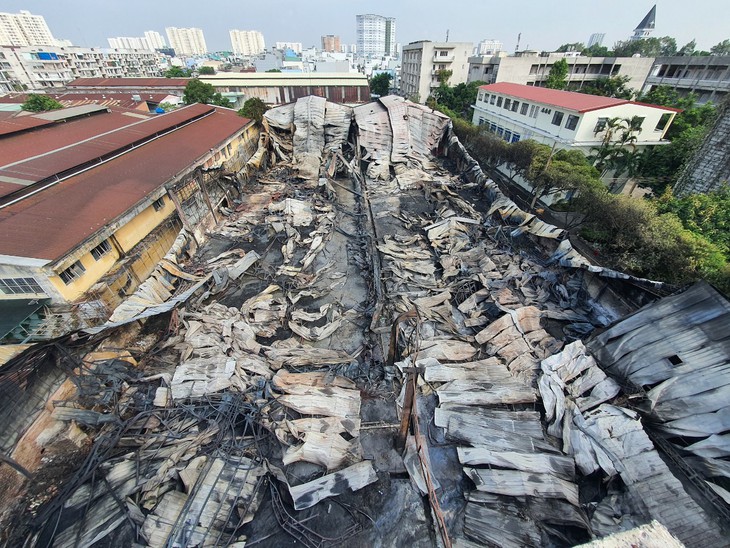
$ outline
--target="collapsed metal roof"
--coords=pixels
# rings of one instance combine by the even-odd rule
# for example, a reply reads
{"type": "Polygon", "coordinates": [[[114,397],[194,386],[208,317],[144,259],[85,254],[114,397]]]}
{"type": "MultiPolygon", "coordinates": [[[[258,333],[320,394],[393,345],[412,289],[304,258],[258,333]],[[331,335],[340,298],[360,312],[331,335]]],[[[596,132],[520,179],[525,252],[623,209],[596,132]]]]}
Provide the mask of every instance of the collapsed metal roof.
{"type": "MultiPolygon", "coordinates": [[[[704,286],[660,301],[616,324],[615,320],[665,290],[662,284],[597,267],[570,247],[559,230],[518,209],[485,174],[452,133],[446,116],[393,96],[353,109],[312,97],[267,112],[261,150],[251,161],[270,166],[261,172],[243,169],[250,177],[236,203],[198,251],[186,257],[185,232],[146,284],[120,308],[106,327],[53,344],[52,356],[77,387],[39,415],[44,427],[28,428],[34,417],[5,414],[1,439],[19,465],[39,470],[39,463],[22,460],[40,446],[49,460],[67,454],[69,436],[91,448],[55,498],[30,493],[22,500],[38,509],[34,522],[20,521],[13,536],[61,546],[93,543],[191,546],[246,543],[263,545],[568,546],[619,533],[655,519],[688,546],[722,546],[727,538],[714,500],[702,499],[675,476],[682,470],[640,420],[644,402],[608,364],[627,345],[612,341],[661,337],[661,322],[652,325],[652,315],[677,315],[673,325],[691,330],[727,313],[727,301],[704,286]],[[711,307],[692,307],[697,297],[697,291],[711,307]],[[682,309],[702,321],[681,321],[682,309]],[[603,327],[585,348],[580,341],[603,327]]],[[[40,350],[14,358],[0,381],[2,389],[39,364],[40,350]]],[[[22,476],[7,470],[7,485],[22,491],[22,476]]],[[[43,397],[15,394],[24,410],[43,397]]],[[[712,456],[715,469],[727,466],[724,456],[712,456]]]]}

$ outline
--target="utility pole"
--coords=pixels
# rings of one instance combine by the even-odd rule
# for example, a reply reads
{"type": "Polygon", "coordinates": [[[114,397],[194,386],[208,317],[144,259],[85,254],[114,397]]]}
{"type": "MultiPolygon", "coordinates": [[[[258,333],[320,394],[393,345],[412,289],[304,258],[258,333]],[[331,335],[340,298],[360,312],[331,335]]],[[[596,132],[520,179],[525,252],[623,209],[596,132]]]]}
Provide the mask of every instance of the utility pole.
{"type": "Polygon", "coordinates": [[[519,48],[521,37],[521,33],[518,33],[518,34],[517,44],[515,48],[515,52],[516,54],[519,50],[519,48]]]}
{"type": "Polygon", "coordinates": [[[445,42],[448,43],[449,39],[449,29],[447,29],[446,34],[446,38],[445,42]]]}

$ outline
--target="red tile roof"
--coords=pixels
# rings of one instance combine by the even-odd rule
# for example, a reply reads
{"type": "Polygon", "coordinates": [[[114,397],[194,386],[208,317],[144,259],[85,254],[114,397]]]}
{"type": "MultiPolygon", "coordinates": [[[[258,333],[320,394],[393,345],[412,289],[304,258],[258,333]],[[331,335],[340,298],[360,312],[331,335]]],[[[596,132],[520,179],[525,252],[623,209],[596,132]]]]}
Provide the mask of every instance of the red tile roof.
{"type": "MultiPolygon", "coordinates": [[[[145,119],[104,133],[100,132],[93,137],[70,145],[62,149],[55,148],[43,154],[32,144],[26,152],[26,159],[9,164],[0,167],[0,182],[19,182],[19,191],[35,183],[66,175],[70,170],[77,169],[110,157],[140,143],[211,113],[215,110],[212,106],[201,104],[194,104],[163,115],[145,119]]],[[[93,116],[88,119],[93,121],[97,117],[93,116]]]]}
{"type": "MultiPolygon", "coordinates": [[[[105,163],[63,181],[21,201],[0,209],[0,254],[52,260],[58,260],[100,229],[121,216],[151,193],[204,157],[213,148],[217,148],[231,136],[245,127],[250,121],[227,109],[216,109],[212,114],[197,119],[177,130],[160,137],[105,163]]],[[[172,113],[158,117],[169,117],[172,113]]]]}
{"type": "MultiPolygon", "coordinates": [[[[480,88],[488,92],[498,93],[525,100],[574,111],[581,113],[631,103],[629,100],[592,95],[577,92],[557,90],[534,86],[503,82],[494,84],[480,86],[480,88]]],[[[653,105],[646,105],[665,110],[677,111],[675,109],[653,105]]]]}
{"type": "MultiPolygon", "coordinates": [[[[5,165],[68,146],[116,129],[139,122],[144,113],[112,107],[108,107],[108,111],[60,123],[43,120],[47,125],[20,134],[10,135],[0,139],[0,169],[5,165]]],[[[35,119],[29,115],[10,120],[25,119],[35,119]]],[[[4,189],[0,187],[0,196],[5,195],[4,189]]],[[[1,129],[7,121],[3,120],[0,124],[1,129]]]]}
{"type": "Polygon", "coordinates": [[[89,87],[104,87],[108,88],[125,87],[154,88],[163,88],[178,87],[182,89],[186,86],[190,79],[186,78],[79,78],[67,84],[66,88],[89,87]]]}

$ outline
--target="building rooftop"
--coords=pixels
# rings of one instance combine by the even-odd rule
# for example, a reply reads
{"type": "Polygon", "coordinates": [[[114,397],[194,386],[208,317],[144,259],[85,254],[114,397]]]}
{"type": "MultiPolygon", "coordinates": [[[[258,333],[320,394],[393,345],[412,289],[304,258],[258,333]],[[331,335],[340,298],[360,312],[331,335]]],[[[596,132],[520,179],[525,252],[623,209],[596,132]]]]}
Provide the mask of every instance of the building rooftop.
{"type": "Polygon", "coordinates": [[[60,152],[52,152],[37,159],[30,158],[21,176],[38,177],[69,169],[88,161],[93,153],[107,155],[111,154],[113,158],[23,199],[0,208],[0,254],[51,260],[58,259],[101,228],[109,224],[147,196],[250,122],[227,109],[218,109],[205,105],[192,105],[186,108],[141,122],[71,146],[60,152]],[[140,147],[134,141],[145,141],[140,147]]]}
{"type": "Polygon", "coordinates": [[[152,88],[159,87],[166,88],[175,87],[184,88],[190,79],[188,78],[79,78],[65,85],[68,88],[89,87],[106,88],[123,88],[148,87],[152,88]]]}
{"type": "MultiPolygon", "coordinates": [[[[582,113],[631,103],[632,101],[621,99],[586,94],[577,92],[557,90],[534,86],[503,82],[481,86],[479,88],[489,92],[499,93],[521,99],[532,101],[582,113]]],[[[645,105],[655,108],[677,112],[677,109],[655,105],[645,105]]]]}

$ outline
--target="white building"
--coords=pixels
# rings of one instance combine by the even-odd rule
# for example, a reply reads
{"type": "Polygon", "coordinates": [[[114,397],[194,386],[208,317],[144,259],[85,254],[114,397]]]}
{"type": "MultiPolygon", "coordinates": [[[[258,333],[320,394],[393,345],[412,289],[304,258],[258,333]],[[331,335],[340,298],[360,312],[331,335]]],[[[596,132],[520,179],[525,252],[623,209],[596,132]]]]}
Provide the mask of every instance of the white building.
{"type": "Polygon", "coordinates": [[[590,37],[587,46],[589,48],[595,45],[600,46],[602,45],[605,38],[605,33],[593,33],[590,37]]]}
{"type": "Polygon", "coordinates": [[[207,52],[207,48],[202,30],[198,28],[186,28],[166,27],[166,32],[169,44],[175,51],[176,55],[188,56],[203,55],[207,52]]]}
{"type": "Polygon", "coordinates": [[[146,41],[149,48],[153,50],[159,49],[163,49],[167,47],[166,43],[163,37],[159,32],[155,31],[144,31],[144,38],[146,41]]]}
{"type": "Polygon", "coordinates": [[[629,38],[632,41],[649,38],[651,33],[655,30],[656,4],[655,4],[646,15],[634,30],[634,34],[629,38]]]}
{"type": "Polygon", "coordinates": [[[483,56],[490,56],[498,54],[499,52],[503,50],[503,46],[502,42],[497,40],[491,39],[485,39],[480,42],[475,49],[474,55],[483,56]]]}
{"type": "Polygon", "coordinates": [[[396,38],[396,23],[395,18],[389,18],[378,15],[368,14],[356,15],[357,52],[364,56],[377,57],[390,56],[397,57],[396,38]]]}
{"type": "Polygon", "coordinates": [[[113,49],[147,50],[148,51],[153,50],[149,46],[145,38],[141,37],[118,37],[114,38],[108,38],[109,47],[113,49]]]}
{"type": "Polygon", "coordinates": [[[275,49],[283,51],[287,49],[290,49],[299,55],[302,53],[303,47],[301,42],[275,42],[275,49]]]}
{"type": "Polygon", "coordinates": [[[400,90],[406,96],[424,103],[434,89],[441,85],[438,78],[440,70],[453,71],[447,83],[451,86],[467,82],[469,65],[468,60],[473,47],[473,43],[419,41],[404,46],[401,63],[400,90]]]}
{"type": "Polygon", "coordinates": [[[69,82],[77,78],[155,77],[161,76],[159,53],[142,50],[129,50],[71,47],[22,47],[0,46],[0,93],[16,91],[49,89],[63,87],[69,82]]]}
{"type": "Polygon", "coordinates": [[[27,11],[21,10],[19,14],[4,13],[0,13],[0,45],[17,46],[55,45],[56,41],[53,37],[51,32],[43,16],[38,15],[34,15],[27,11]]]}
{"type": "Polygon", "coordinates": [[[237,55],[247,56],[256,55],[264,51],[265,47],[264,38],[261,32],[253,30],[229,30],[233,53],[237,55]]]}
{"type": "MultiPolygon", "coordinates": [[[[498,83],[480,87],[474,109],[473,124],[486,126],[496,135],[509,142],[531,139],[547,145],[565,149],[578,150],[589,156],[592,148],[602,144],[610,120],[614,118],[622,120],[636,119],[636,128],[634,146],[637,150],[652,146],[667,144],[663,136],[679,110],[666,107],[638,103],[626,100],[510,83],[498,83]]],[[[620,132],[616,132],[617,140],[620,132]]]]}

